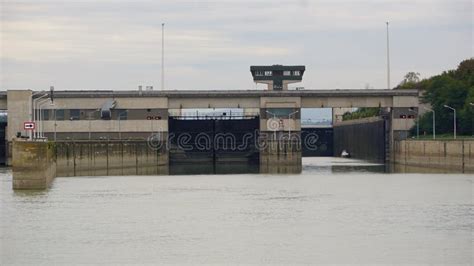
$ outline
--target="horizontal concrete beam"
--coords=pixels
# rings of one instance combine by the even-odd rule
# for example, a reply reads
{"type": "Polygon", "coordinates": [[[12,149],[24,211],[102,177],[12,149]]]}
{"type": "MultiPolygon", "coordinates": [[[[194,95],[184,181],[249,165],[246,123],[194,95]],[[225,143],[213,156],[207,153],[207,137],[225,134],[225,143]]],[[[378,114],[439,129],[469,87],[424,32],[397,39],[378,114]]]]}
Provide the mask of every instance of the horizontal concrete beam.
{"type": "MultiPolygon", "coordinates": [[[[119,122],[118,120],[76,120],[72,121],[66,120],[68,121],[56,121],[56,128],[56,132],[90,132],[120,132],[118,131],[127,132],[168,132],[168,120],[123,120],[119,122]]],[[[55,121],[43,121],[44,132],[54,132],[55,130],[54,125],[55,121]]]]}
{"type": "Polygon", "coordinates": [[[143,91],[141,95],[138,90],[118,91],[105,90],[95,91],[55,91],[55,98],[95,98],[100,97],[104,98],[123,97],[165,97],[172,98],[221,97],[225,98],[242,97],[329,97],[333,96],[344,97],[371,96],[374,97],[387,96],[391,97],[396,96],[413,96],[418,97],[418,90],[360,90],[356,89],[352,90],[317,90],[279,91],[257,90],[176,90],[154,91],[143,91]]]}

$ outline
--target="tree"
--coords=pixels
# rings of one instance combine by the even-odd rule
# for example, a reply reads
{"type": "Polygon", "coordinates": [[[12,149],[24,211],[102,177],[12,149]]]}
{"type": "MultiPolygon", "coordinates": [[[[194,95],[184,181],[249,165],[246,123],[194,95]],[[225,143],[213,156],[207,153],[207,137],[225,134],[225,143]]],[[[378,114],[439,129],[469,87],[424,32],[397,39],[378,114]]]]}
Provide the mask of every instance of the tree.
{"type": "MultiPolygon", "coordinates": [[[[416,83],[412,86],[424,91],[422,101],[430,104],[436,113],[436,130],[438,134],[448,133],[452,133],[453,129],[453,121],[454,117],[452,112],[443,106],[447,105],[457,109],[457,118],[456,123],[459,134],[472,135],[474,128],[474,107],[469,104],[474,101],[474,59],[469,59],[461,62],[456,70],[445,71],[441,74],[416,83]]],[[[432,132],[431,126],[432,113],[427,113],[420,118],[420,131],[432,132]]]]}
{"type": "Polygon", "coordinates": [[[404,84],[409,83],[416,83],[420,81],[420,73],[416,72],[409,72],[404,76],[404,80],[400,83],[404,84]]]}

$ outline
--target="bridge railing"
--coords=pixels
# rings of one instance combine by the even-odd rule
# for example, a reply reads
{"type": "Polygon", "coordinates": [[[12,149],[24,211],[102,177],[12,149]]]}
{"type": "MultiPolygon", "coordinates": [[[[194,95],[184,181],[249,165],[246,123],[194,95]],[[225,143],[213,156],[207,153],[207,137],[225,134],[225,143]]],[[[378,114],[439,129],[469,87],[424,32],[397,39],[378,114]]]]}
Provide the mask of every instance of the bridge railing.
{"type": "Polygon", "coordinates": [[[208,112],[201,112],[195,111],[197,112],[170,112],[169,117],[173,119],[186,120],[227,120],[248,119],[252,119],[256,118],[261,114],[257,113],[232,112],[227,113],[227,112],[212,113],[208,112]]]}

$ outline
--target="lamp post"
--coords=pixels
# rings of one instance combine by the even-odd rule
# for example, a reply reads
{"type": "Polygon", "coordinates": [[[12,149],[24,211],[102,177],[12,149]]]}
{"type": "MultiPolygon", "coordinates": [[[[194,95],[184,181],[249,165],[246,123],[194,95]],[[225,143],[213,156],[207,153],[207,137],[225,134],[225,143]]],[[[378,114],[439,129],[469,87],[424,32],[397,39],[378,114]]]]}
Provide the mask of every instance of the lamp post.
{"type": "Polygon", "coordinates": [[[288,115],[288,135],[290,141],[291,135],[291,127],[290,122],[291,116],[299,112],[298,110],[297,110],[293,112],[288,115]]]}
{"type": "Polygon", "coordinates": [[[36,131],[37,133],[36,126],[37,114],[36,105],[38,101],[45,97],[47,97],[47,94],[45,94],[35,99],[33,99],[33,105],[32,109],[33,117],[33,122],[35,122],[35,129],[31,132],[30,136],[30,140],[32,140],[34,136],[35,138],[36,136],[36,131]]]}
{"type": "Polygon", "coordinates": [[[41,129],[42,118],[41,105],[48,101],[50,99],[44,99],[36,101],[35,106],[36,104],[35,108],[38,113],[37,112],[36,119],[37,123],[35,124],[35,138],[40,138],[41,136],[41,129]],[[36,130],[37,127],[38,130],[36,130]]]}
{"type": "Polygon", "coordinates": [[[419,139],[419,121],[418,110],[415,111],[414,108],[409,108],[410,113],[411,112],[416,113],[416,117],[417,131],[417,139],[419,139]]]}
{"type": "MultiPolygon", "coordinates": [[[[472,119],[472,126],[473,134],[472,134],[474,137],[474,119],[472,119]]],[[[469,105],[474,106],[474,103],[470,102],[469,105]]]]}
{"type": "Polygon", "coordinates": [[[162,70],[161,77],[162,75],[161,84],[161,89],[164,90],[164,59],[164,29],[165,23],[162,23],[162,56],[161,54],[162,63],[161,61],[162,66],[162,70]]]}
{"type": "Polygon", "coordinates": [[[445,106],[443,107],[453,110],[454,114],[453,129],[454,127],[454,139],[456,139],[456,110],[454,108],[447,105],[443,105],[445,106]]]}
{"type": "Polygon", "coordinates": [[[425,109],[432,112],[433,114],[432,122],[433,134],[433,139],[437,138],[436,137],[436,135],[435,131],[436,133],[435,126],[436,126],[435,121],[435,112],[434,110],[427,107],[422,107],[425,109]]]}
{"type": "Polygon", "coordinates": [[[126,111],[128,110],[125,110],[123,111],[118,114],[118,119],[119,135],[119,140],[121,140],[121,115],[128,112],[126,111]]]}
{"type": "Polygon", "coordinates": [[[88,113],[89,129],[88,139],[91,140],[91,125],[92,115],[95,113],[100,111],[100,109],[97,109],[88,113]]]}
{"type": "Polygon", "coordinates": [[[387,20],[386,25],[386,39],[387,50],[386,48],[387,56],[387,89],[390,89],[390,61],[389,44],[389,23],[387,20]]]}
{"type": "MultiPolygon", "coordinates": [[[[45,103],[51,100],[49,99],[43,99],[43,100],[38,102],[39,114],[39,136],[40,138],[44,138],[43,125],[43,111],[41,106],[45,103]]],[[[51,107],[53,104],[51,101],[50,103],[51,107]]]]}
{"type": "MultiPolygon", "coordinates": [[[[29,103],[29,119],[30,121],[34,121],[33,110],[33,106],[32,106],[34,99],[33,101],[33,96],[34,96],[41,93],[45,93],[44,89],[43,91],[35,92],[32,93],[29,103]]],[[[29,131],[29,140],[31,141],[33,137],[33,131],[29,131]]]]}
{"type": "MultiPolygon", "coordinates": [[[[266,109],[266,113],[267,113],[273,116],[273,118],[276,122],[276,114],[273,113],[267,110],[266,109]]],[[[276,142],[276,130],[274,130],[274,138],[276,142]]]]}

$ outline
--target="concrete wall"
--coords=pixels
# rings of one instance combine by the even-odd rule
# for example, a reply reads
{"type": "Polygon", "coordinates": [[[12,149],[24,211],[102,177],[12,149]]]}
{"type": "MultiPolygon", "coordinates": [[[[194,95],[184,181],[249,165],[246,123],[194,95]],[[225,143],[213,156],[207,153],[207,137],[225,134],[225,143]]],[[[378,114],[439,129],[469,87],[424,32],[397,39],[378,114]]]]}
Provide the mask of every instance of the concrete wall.
{"type": "Polygon", "coordinates": [[[13,163],[12,167],[13,173],[13,189],[47,189],[56,175],[56,159],[53,143],[47,142],[13,141],[13,163]]]}
{"type": "Polygon", "coordinates": [[[121,120],[123,121],[115,120],[81,120],[73,121],[43,121],[43,131],[48,133],[59,132],[57,133],[64,132],[119,132],[119,131],[126,132],[168,132],[168,120],[121,120]]]}
{"type": "Polygon", "coordinates": [[[440,169],[445,171],[466,172],[474,172],[474,140],[403,140],[399,141],[395,141],[394,154],[396,164],[417,167],[425,167],[435,169],[440,169]]]}
{"type": "MultiPolygon", "coordinates": [[[[292,173],[301,173],[302,169],[302,159],[301,142],[296,140],[289,141],[289,140],[280,139],[274,140],[269,135],[269,138],[261,140],[260,147],[262,147],[260,150],[260,173],[279,173],[283,174],[292,173]]],[[[298,135],[299,133],[293,133],[298,135]]]]}
{"type": "Polygon", "coordinates": [[[346,121],[334,124],[333,128],[334,136],[334,155],[339,157],[343,150],[345,150],[350,153],[352,158],[383,162],[386,158],[386,148],[388,144],[388,140],[386,137],[385,120],[379,117],[371,117],[373,118],[368,118],[346,121]]]}
{"type": "Polygon", "coordinates": [[[7,99],[6,97],[4,98],[0,98],[0,110],[4,110],[8,109],[7,104],[7,99]]]}
{"type": "Polygon", "coordinates": [[[94,176],[117,175],[157,175],[169,173],[168,164],[168,154],[162,141],[159,149],[151,148],[146,141],[142,141],[94,141],[56,142],[57,166],[57,172],[58,176],[94,176]]]}
{"type": "Polygon", "coordinates": [[[30,108],[31,104],[31,100],[32,90],[8,90],[7,94],[8,104],[7,102],[8,112],[8,116],[7,137],[7,141],[11,141],[16,136],[17,132],[21,132],[25,137],[28,133],[23,129],[25,121],[30,121],[30,114],[31,110],[30,108]]]}

